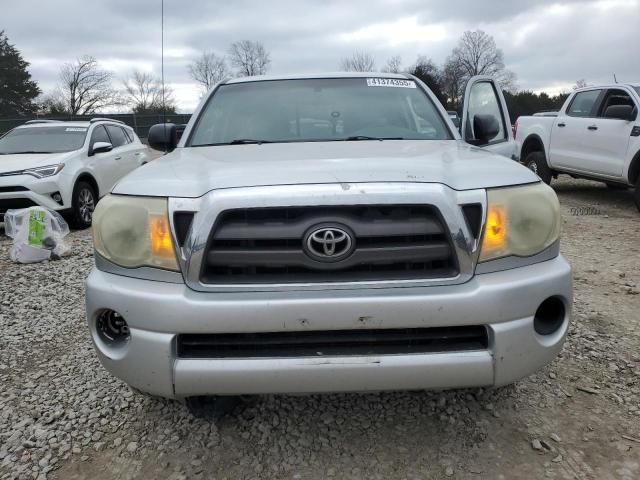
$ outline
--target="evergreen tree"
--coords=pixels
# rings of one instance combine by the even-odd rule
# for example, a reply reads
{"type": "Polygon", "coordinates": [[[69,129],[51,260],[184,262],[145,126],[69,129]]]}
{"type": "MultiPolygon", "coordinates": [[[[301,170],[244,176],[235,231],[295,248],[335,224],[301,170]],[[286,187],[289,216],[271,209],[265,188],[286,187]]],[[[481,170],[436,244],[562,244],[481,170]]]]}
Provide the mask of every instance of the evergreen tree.
{"type": "Polygon", "coordinates": [[[0,31],[0,116],[13,116],[28,115],[34,113],[37,107],[34,101],[41,92],[35,81],[31,80],[31,76],[27,69],[29,63],[24,60],[19,52],[14,46],[10,44],[4,31],[0,31]]]}

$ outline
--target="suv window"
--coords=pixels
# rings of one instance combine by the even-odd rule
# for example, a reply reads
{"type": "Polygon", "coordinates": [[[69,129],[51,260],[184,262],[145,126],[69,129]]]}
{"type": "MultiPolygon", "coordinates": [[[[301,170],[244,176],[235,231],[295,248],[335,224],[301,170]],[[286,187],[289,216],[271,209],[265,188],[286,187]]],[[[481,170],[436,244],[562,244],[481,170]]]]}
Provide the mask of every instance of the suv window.
{"type": "Polygon", "coordinates": [[[123,130],[126,136],[128,141],[127,143],[133,143],[134,141],[134,135],[133,131],[127,128],[123,128],[123,130]]]}
{"type": "Polygon", "coordinates": [[[110,136],[112,140],[113,148],[119,147],[128,143],[127,138],[124,133],[121,127],[111,125],[107,125],[106,127],[110,136]]]}
{"type": "Polygon", "coordinates": [[[504,124],[502,111],[498,97],[492,83],[484,81],[480,81],[473,84],[470,90],[466,133],[467,141],[476,139],[473,129],[473,119],[475,115],[491,115],[498,119],[499,133],[489,142],[492,143],[507,140],[507,133],[504,124]]]}
{"type": "Polygon", "coordinates": [[[600,95],[601,90],[589,90],[591,91],[578,92],[574,97],[567,111],[567,115],[577,117],[591,117],[593,109],[600,95]]]}
{"type": "Polygon", "coordinates": [[[90,145],[91,149],[96,142],[102,142],[111,143],[111,140],[108,135],[105,129],[102,125],[97,125],[94,129],[91,136],[90,145]]]}

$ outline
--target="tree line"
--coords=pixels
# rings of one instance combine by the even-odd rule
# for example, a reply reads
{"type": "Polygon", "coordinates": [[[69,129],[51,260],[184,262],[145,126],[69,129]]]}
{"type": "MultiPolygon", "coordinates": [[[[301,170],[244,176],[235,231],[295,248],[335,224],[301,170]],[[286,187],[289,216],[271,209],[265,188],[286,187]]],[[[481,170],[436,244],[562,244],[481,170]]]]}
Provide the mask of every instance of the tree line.
{"type": "MultiPolygon", "coordinates": [[[[177,107],[173,89],[163,83],[159,77],[151,73],[134,69],[124,78],[118,80],[111,71],[102,68],[93,56],[84,56],[63,64],[60,68],[58,84],[51,92],[43,93],[28,71],[29,63],[24,60],[18,50],[10,43],[4,31],[0,31],[0,117],[40,115],[48,116],[93,114],[108,108],[129,108],[136,114],[175,113],[177,107]]],[[[227,56],[220,57],[211,52],[205,52],[200,58],[189,65],[189,72],[194,81],[201,85],[205,91],[223,79],[232,76],[265,75],[270,64],[270,54],[260,42],[243,40],[231,44],[227,56]]]]}
{"type": "MultiPolygon", "coordinates": [[[[4,32],[0,30],[0,116],[57,115],[79,115],[92,114],[110,108],[129,108],[135,113],[176,113],[176,102],[173,90],[152,73],[133,70],[124,78],[116,79],[113,72],[103,69],[93,56],[85,56],[61,65],[57,87],[44,94],[28,72],[29,64],[9,41],[4,32]]],[[[422,80],[448,110],[459,110],[467,80],[474,75],[487,75],[496,79],[503,90],[512,120],[522,115],[529,115],[539,111],[558,110],[569,93],[550,96],[543,92],[517,91],[517,76],[505,67],[503,51],[496,46],[494,38],[480,30],[465,32],[442,65],[438,65],[427,56],[419,55],[412,64],[404,67],[401,56],[390,57],[378,70],[375,57],[367,52],[356,52],[340,61],[339,68],[344,71],[396,73],[407,72],[422,80]]],[[[206,51],[188,65],[188,73],[205,93],[224,78],[267,74],[271,64],[271,54],[260,41],[242,40],[232,43],[224,54],[206,51]]],[[[583,80],[579,80],[576,87],[587,83],[583,80]]]]}
{"type": "MultiPolygon", "coordinates": [[[[378,70],[384,73],[410,73],[425,83],[448,110],[460,111],[462,105],[465,86],[470,78],[477,75],[485,75],[496,79],[503,91],[512,121],[523,115],[530,115],[536,112],[558,110],[562,105],[568,96],[567,92],[551,96],[544,92],[537,94],[529,90],[517,91],[517,75],[505,67],[503,51],[497,47],[493,38],[481,30],[465,32],[441,67],[427,56],[419,55],[414,63],[404,67],[401,56],[392,56],[378,70]]],[[[345,71],[377,71],[376,60],[372,54],[360,51],[342,59],[339,67],[345,71]]],[[[584,80],[579,80],[573,88],[578,88],[587,84],[584,80]]]]}

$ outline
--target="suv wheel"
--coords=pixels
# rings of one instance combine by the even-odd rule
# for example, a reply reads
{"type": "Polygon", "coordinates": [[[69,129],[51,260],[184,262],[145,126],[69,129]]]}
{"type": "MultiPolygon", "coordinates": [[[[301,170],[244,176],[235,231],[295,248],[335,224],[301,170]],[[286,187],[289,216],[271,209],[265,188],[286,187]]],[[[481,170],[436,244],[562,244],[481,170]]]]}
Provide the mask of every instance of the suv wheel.
{"type": "Polygon", "coordinates": [[[92,222],[92,217],[97,201],[97,196],[94,188],[87,182],[82,181],[77,183],[73,191],[72,204],[72,215],[71,222],[74,227],[78,229],[85,229],[91,226],[92,222]]]}
{"type": "Polygon", "coordinates": [[[538,175],[545,184],[550,184],[552,179],[553,174],[551,170],[547,164],[544,154],[541,152],[532,152],[525,158],[524,165],[538,175]]]}

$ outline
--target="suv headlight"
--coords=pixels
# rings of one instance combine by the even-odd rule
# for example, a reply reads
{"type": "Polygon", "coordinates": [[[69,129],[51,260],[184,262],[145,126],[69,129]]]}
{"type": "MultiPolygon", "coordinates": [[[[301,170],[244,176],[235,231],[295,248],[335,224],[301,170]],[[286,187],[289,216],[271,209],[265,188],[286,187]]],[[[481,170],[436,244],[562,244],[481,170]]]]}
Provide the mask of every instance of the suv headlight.
{"type": "Polygon", "coordinates": [[[55,165],[51,165],[33,168],[24,170],[23,173],[31,175],[37,178],[42,178],[51,176],[55,175],[60,172],[63,168],[65,164],[57,164],[55,165]]]}
{"type": "Polygon", "coordinates": [[[483,262],[507,256],[514,256],[525,257],[534,255],[546,249],[559,239],[561,220],[559,203],[555,192],[547,185],[542,182],[532,185],[487,190],[487,197],[488,208],[479,261],[483,262]]]}
{"type": "Polygon", "coordinates": [[[179,271],[178,265],[169,223],[167,202],[167,198],[137,197],[113,195],[107,195],[98,204],[93,215],[93,236],[95,249],[102,256],[116,265],[128,268],[134,268],[146,266],[179,271]]]}

